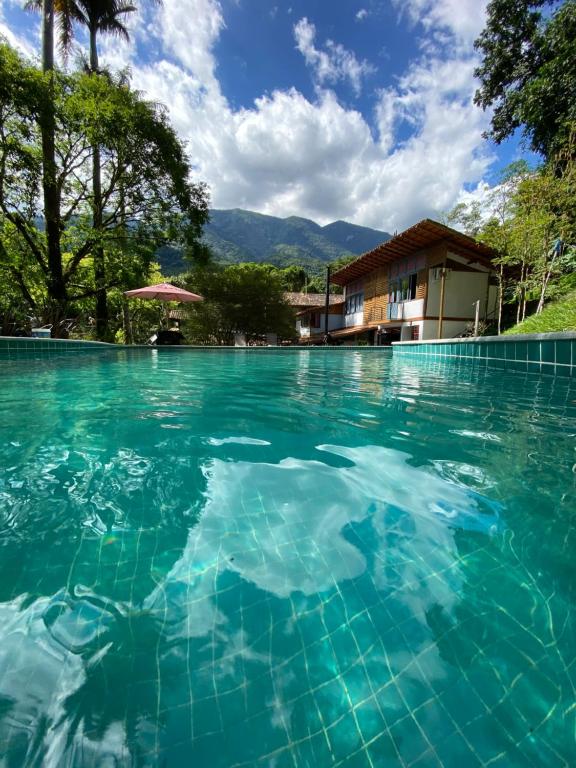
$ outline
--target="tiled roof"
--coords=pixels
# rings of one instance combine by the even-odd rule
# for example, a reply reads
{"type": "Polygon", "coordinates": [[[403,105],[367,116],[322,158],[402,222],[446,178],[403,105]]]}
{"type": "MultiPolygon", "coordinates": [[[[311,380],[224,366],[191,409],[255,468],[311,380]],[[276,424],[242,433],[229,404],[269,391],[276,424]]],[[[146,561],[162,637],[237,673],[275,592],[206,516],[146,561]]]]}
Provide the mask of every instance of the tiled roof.
{"type": "MultiPolygon", "coordinates": [[[[300,316],[310,312],[321,312],[325,310],[325,303],[307,307],[297,312],[296,315],[300,316]]],[[[343,311],[344,299],[344,295],[338,295],[336,298],[340,300],[336,301],[330,301],[330,307],[334,307],[339,308],[338,311],[333,312],[329,314],[339,314],[343,311]]]]}
{"type": "Polygon", "coordinates": [[[414,253],[419,250],[443,241],[448,243],[449,249],[454,252],[489,266],[495,254],[494,250],[470,237],[456,230],[430,219],[424,219],[371,251],[364,254],[331,275],[331,281],[336,284],[345,285],[380,267],[414,253]]]}
{"type": "MultiPolygon", "coordinates": [[[[291,306],[300,307],[308,307],[325,306],[325,294],[321,293],[286,292],[285,292],[284,296],[286,300],[291,306]]],[[[336,304],[343,301],[343,296],[339,294],[330,294],[330,304],[336,304]]]]}

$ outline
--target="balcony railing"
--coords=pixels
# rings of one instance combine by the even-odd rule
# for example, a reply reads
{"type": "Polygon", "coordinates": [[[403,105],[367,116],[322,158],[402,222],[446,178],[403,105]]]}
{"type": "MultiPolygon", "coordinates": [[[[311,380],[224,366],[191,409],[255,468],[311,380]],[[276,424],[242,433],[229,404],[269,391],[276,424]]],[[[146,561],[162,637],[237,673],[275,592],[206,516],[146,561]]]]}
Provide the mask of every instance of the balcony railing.
{"type": "Polygon", "coordinates": [[[386,309],[386,320],[404,320],[422,316],[424,311],[424,299],[415,299],[409,301],[393,303],[388,302],[386,309]]]}

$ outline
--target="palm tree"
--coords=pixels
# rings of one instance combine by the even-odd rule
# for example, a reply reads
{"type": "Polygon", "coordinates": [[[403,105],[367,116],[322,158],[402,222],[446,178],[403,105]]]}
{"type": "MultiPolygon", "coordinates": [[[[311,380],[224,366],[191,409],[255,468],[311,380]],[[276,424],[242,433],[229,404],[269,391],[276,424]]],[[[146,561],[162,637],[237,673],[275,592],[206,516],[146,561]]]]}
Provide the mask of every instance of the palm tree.
{"type": "Polygon", "coordinates": [[[90,71],[96,74],[99,70],[99,61],[97,45],[97,39],[99,32],[123,38],[128,42],[129,34],[123,20],[130,14],[137,10],[136,6],[116,0],[72,0],[69,4],[71,18],[86,27],[89,33],[90,49],[90,71]]]}
{"type": "MultiPolygon", "coordinates": [[[[64,316],[67,295],[63,272],[60,238],[60,195],[57,181],[55,143],[55,118],[53,97],[46,101],[40,116],[40,126],[42,146],[44,217],[45,221],[49,279],[48,290],[52,317],[46,319],[53,321],[56,336],[60,327],[59,321],[64,316]]],[[[34,5],[42,11],[42,67],[49,80],[49,88],[53,91],[54,47],[54,32],[55,0],[39,0],[35,3],[28,3],[26,7],[34,5]]]]}
{"type": "MultiPolygon", "coordinates": [[[[92,74],[99,74],[99,64],[97,38],[99,33],[109,34],[129,40],[129,35],[123,20],[129,14],[137,10],[135,6],[114,0],[71,0],[70,5],[70,12],[73,19],[88,29],[89,35],[89,69],[92,74]]],[[[97,237],[97,243],[93,254],[94,272],[96,287],[96,333],[99,338],[104,339],[108,333],[108,312],[106,288],[106,273],[104,252],[101,237],[97,237]]],[[[93,148],[92,179],[93,207],[93,225],[98,235],[103,231],[103,211],[101,185],[101,164],[100,147],[96,143],[93,148]]]]}
{"type": "MultiPolygon", "coordinates": [[[[99,63],[97,39],[99,33],[106,33],[129,40],[129,33],[123,22],[127,15],[137,10],[135,6],[118,0],[28,0],[26,8],[42,8],[43,18],[43,53],[43,66],[52,69],[54,64],[53,42],[54,32],[54,15],[58,18],[60,37],[60,44],[65,54],[69,51],[72,41],[73,23],[76,22],[87,28],[89,35],[89,69],[92,74],[99,74],[99,63]]],[[[96,286],[96,333],[99,338],[105,338],[108,332],[108,312],[106,290],[106,275],[104,251],[100,235],[103,229],[103,213],[101,183],[101,163],[100,148],[96,143],[93,148],[92,177],[92,204],[93,226],[96,233],[96,244],[93,252],[94,274],[96,286]]]]}

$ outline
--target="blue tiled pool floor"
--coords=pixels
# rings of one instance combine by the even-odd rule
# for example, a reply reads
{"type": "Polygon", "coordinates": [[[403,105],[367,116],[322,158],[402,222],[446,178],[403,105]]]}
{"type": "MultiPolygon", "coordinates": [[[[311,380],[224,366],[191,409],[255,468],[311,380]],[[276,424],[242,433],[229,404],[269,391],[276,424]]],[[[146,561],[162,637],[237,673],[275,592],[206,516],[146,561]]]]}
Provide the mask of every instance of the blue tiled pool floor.
{"type": "Polygon", "coordinates": [[[572,380],[394,359],[387,351],[309,351],[262,354],[140,351],[70,360],[3,364],[0,397],[0,753],[6,765],[247,767],[402,766],[571,766],[575,764],[575,475],[576,392],[572,380]]]}

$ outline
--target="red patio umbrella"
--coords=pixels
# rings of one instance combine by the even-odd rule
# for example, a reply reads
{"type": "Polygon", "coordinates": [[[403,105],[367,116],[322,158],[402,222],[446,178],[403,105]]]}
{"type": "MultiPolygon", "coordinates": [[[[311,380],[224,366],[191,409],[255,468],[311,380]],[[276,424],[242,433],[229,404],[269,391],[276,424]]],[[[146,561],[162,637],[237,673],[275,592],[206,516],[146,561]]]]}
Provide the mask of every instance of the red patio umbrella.
{"type": "Polygon", "coordinates": [[[156,285],[125,291],[124,295],[131,298],[150,299],[156,299],[166,301],[187,302],[202,301],[203,297],[167,283],[161,283],[156,285]]]}

